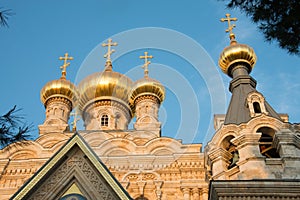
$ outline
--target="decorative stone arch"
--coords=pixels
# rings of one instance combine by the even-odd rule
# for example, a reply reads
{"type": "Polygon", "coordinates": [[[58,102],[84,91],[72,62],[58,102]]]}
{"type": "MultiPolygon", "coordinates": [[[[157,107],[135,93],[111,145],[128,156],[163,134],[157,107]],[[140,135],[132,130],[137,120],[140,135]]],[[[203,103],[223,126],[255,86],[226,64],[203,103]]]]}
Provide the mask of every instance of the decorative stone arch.
{"type": "Polygon", "coordinates": [[[55,152],[59,151],[59,150],[63,145],[67,143],[67,140],[62,140],[64,141],[59,141],[59,142],[53,145],[53,147],[51,147],[51,152],[55,152]]]}
{"type": "Polygon", "coordinates": [[[31,140],[29,144],[25,144],[15,143],[11,144],[9,148],[9,157],[11,160],[26,159],[37,158],[37,155],[40,155],[43,149],[42,148],[39,144],[31,140]],[[22,148],[18,148],[21,146],[22,146],[22,148]]]}
{"type": "Polygon", "coordinates": [[[237,125],[233,124],[223,125],[222,129],[219,129],[212,138],[211,141],[210,143],[209,141],[209,145],[211,149],[217,147],[219,147],[222,140],[228,135],[234,135],[232,136],[237,137],[241,128],[237,125]]]}
{"type": "Polygon", "coordinates": [[[153,117],[149,115],[148,115],[141,117],[139,120],[139,122],[144,123],[150,123],[157,122],[157,120],[153,117]]]}
{"type": "Polygon", "coordinates": [[[268,113],[265,107],[265,99],[261,93],[257,92],[251,92],[250,94],[249,92],[247,99],[246,98],[246,103],[250,111],[250,115],[251,117],[255,117],[260,115],[263,114],[267,115],[268,113]]]}
{"type": "Polygon", "coordinates": [[[180,153],[182,152],[181,146],[182,148],[182,144],[178,141],[172,138],[163,137],[159,137],[151,140],[147,143],[145,144],[146,148],[146,152],[149,152],[154,155],[158,148],[159,149],[167,149],[171,152],[175,152],[180,153]]]}
{"type": "Polygon", "coordinates": [[[277,131],[280,131],[280,129],[284,128],[284,123],[281,121],[273,117],[265,116],[264,117],[263,115],[256,118],[251,119],[246,126],[247,126],[248,131],[255,133],[256,133],[258,129],[262,127],[267,126],[277,131]]]}
{"type": "Polygon", "coordinates": [[[164,147],[158,147],[160,148],[156,148],[153,152],[152,150],[151,154],[156,155],[173,155],[174,151],[175,150],[164,147]]]}
{"type": "Polygon", "coordinates": [[[129,154],[132,152],[136,152],[136,144],[129,140],[121,138],[116,138],[114,139],[110,139],[105,141],[98,147],[100,155],[105,156],[107,156],[112,152],[116,150],[121,150],[128,153],[129,154]]]}
{"type": "Polygon", "coordinates": [[[96,131],[94,132],[89,133],[85,134],[82,134],[82,135],[87,143],[91,146],[93,147],[97,147],[101,145],[104,141],[109,140],[115,137],[112,135],[114,134],[110,133],[101,131],[101,132],[96,131]]]}
{"type": "Polygon", "coordinates": [[[63,141],[67,141],[70,137],[70,135],[68,135],[60,133],[47,133],[42,135],[38,138],[37,138],[36,142],[40,144],[40,145],[44,147],[51,148],[57,144],[63,141]]]}

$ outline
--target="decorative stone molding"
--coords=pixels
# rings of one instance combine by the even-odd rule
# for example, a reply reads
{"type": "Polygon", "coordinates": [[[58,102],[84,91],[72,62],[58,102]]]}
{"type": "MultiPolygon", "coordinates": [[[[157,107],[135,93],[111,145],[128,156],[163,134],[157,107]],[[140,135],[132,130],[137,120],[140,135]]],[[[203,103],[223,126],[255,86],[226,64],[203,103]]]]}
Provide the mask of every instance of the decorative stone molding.
{"type": "Polygon", "coordinates": [[[252,92],[248,94],[247,101],[248,109],[249,107],[251,117],[255,117],[260,115],[263,114],[268,115],[268,112],[266,111],[265,104],[265,99],[261,93],[256,92],[252,92]]]}
{"type": "Polygon", "coordinates": [[[231,158],[231,154],[227,151],[224,149],[220,147],[216,149],[211,151],[208,155],[211,161],[214,162],[219,159],[221,158],[225,160],[229,160],[231,158]]]}
{"type": "Polygon", "coordinates": [[[155,182],[154,180],[155,188],[156,188],[155,191],[157,200],[161,200],[162,194],[162,187],[163,181],[157,180],[155,182]]]}
{"type": "Polygon", "coordinates": [[[127,130],[128,128],[128,123],[130,122],[131,118],[131,111],[128,105],[124,105],[124,103],[118,101],[112,100],[100,100],[87,106],[83,113],[83,119],[86,130],[127,130]],[[101,124],[101,119],[104,114],[108,117],[107,121],[107,125],[105,125],[105,126],[101,124]]]}
{"type": "Polygon", "coordinates": [[[199,192],[200,192],[199,188],[192,188],[192,192],[191,190],[192,194],[193,200],[199,200],[200,198],[199,192]]]}
{"type": "Polygon", "coordinates": [[[244,134],[237,137],[231,140],[232,143],[236,146],[237,146],[238,149],[240,149],[247,145],[257,145],[259,144],[259,140],[261,136],[261,133],[250,133],[248,134],[244,134]]]}
{"type": "Polygon", "coordinates": [[[191,189],[189,188],[183,187],[182,189],[183,195],[183,199],[186,200],[190,200],[190,193],[191,189]]]}
{"type": "Polygon", "coordinates": [[[297,135],[293,133],[288,129],[285,129],[280,132],[276,132],[274,138],[273,142],[273,146],[279,151],[280,157],[299,157],[300,149],[300,139],[297,135]]]}
{"type": "Polygon", "coordinates": [[[136,121],[133,127],[137,130],[146,130],[154,132],[157,136],[160,136],[161,124],[158,120],[158,113],[160,105],[158,98],[152,95],[145,95],[138,97],[135,101],[135,105],[136,121]]]}
{"type": "Polygon", "coordinates": [[[45,110],[46,116],[46,118],[43,124],[43,125],[48,126],[58,126],[67,127],[68,125],[68,121],[72,107],[72,102],[64,97],[57,96],[49,99],[45,104],[46,112],[45,110]]]}

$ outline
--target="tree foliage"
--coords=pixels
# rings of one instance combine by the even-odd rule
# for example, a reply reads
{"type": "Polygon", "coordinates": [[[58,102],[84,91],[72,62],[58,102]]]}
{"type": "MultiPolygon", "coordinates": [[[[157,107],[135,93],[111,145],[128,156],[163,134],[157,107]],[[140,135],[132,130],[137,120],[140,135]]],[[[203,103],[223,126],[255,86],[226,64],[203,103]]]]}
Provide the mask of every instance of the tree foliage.
{"type": "Polygon", "coordinates": [[[9,27],[8,23],[8,19],[12,14],[13,16],[13,11],[12,13],[11,9],[6,9],[0,8],[0,26],[7,27],[9,27]]]}
{"type": "Polygon", "coordinates": [[[257,23],[259,28],[264,35],[267,41],[277,41],[280,47],[286,50],[290,53],[300,55],[300,0],[229,0],[227,6],[230,8],[238,8],[246,13],[251,18],[253,22],[257,23]]]}
{"type": "Polygon", "coordinates": [[[16,106],[15,106],[5,114],[1,116],[0,117],[0,147],[3,147],[8,145],[14,142],[31,139],[30,138],[30,132],[32,129],[32,125],[28,125],[25,121],[24,123],[24,117],[21,115],[16,113],[20,111],[21,110],[16,108],[16,106]]]}

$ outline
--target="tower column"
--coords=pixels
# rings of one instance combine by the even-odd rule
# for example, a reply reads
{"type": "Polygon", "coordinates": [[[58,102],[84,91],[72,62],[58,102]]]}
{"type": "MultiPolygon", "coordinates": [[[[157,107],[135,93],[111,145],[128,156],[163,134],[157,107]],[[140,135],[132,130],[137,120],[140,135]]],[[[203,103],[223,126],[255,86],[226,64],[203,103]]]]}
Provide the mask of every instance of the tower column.
{"type": "Polygon", "coordinates": [[[183,193],[183,199],[186,200],[190,200],[190,188],[184,188],[182,189],[183,193]]]}
{"type": "Polygon", "coordinates": [[[218,177],[219,181],[221,179],[225,179],[224,171],[227,170],[228,164],[229,166],[229,161],[231,157],[231,154],[227,151],[222,148],[217,148],[208,155],[211,161],[212,169],[212,176],[214,177],[218,177]]]}
{"type": "Polygon", "coordinates": [[[67,124],[69,119],[70,113],[72,109],[72,103],[68,100],[64,98],[59,97],[55,97],[48,100],[45,107],[46,107],[46,118],[44,124],[67,124]]]}
{"type": "Polygon", "coordinates": [[[202,196],[202,200],[208,200],[208,192],[209,192],[208,188],[202,188],[201,191],[202,196]]]}
{"type": "Polygon", "coordinates": [[[47,83],[42,89],[40,94],[42,103],[44,104],[46,112],[46,118],[43,124],[39,126],[39,130],[41,134],[51,132],[62,132],[66,130],[68,126],[68,122],[70,113],[75,106],[77,99],[77,89],[75,85],[68,80],[66,80],[66,69],[70,64],[67,60],[73,60],[73,57],[69,57],[67,52],[64,57],[59,57],[59,59],[64,61],[64,64],[60,68],[62,69],[62,73],[60,79],[54,80],[47,83]]]}
{"type": "Polygon", "coordinates": [[[193,200],[199,200],[200,196],[199,195],[199,189],[197,188],[193,188],[192,191],[193,200]]]}
{"type": "Polygon", "coordinates": [[[136,122],[133,127],[137,130],[144,130],[155,131],[159,136],[160,132],[161,124],[158,120],[158,112],[160,104],[160,103],[156,97],[151,95],[147,95],[139,97],[138,97],[136,101],[136,122]]]}
{"type": "Polygon", "coordinates": [[[237,146],[237,149],[239,153],[239,161],[236,163],[239,167],[240,173],[239,178],[244,179],[266,178],[270,178],[272,176],[269,172],[266,166],[265,161],[265,157],[261,155],[259,148],[259,140],[261,136],[261,133],[245,133],[240,136],[230,141],[237,146]]]}

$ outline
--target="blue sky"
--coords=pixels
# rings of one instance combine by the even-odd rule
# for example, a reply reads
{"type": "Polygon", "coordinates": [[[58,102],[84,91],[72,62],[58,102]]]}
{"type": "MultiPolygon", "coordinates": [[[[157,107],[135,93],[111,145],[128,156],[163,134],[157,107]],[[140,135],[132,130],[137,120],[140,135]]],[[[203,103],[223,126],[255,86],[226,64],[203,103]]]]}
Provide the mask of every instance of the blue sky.
{"type": "Polygon", "coordinates": [[[103,69],[105,60],[103,56],[105,50],[99,46],[104,41],[111,37],[120,44],[116,47],[116,53],[112,55],[114,70],[127,75],[135,81],[144,76],[141,67],[143,63],[138,57],[147,51],[154,56],[150,69],[150,76],[166,84],[167,92],[166,101],[162,104],[160,114],[163,125],[162,135],[182,139],[184,143],[195,142],[207,142],[213,133],[212,126],[212,120],[213,114],[225,113],[230,97],[228,86],[230,78],[222,73],[217,64],[219,56],[224,47],[229,44],[228,35],[224,32],[228,25],[219,21],[227,12],[238,19],[234,32],[238,42],[247,44],[253,47],[258,57],[258,61],[251,75],[258,81],[257,89],[264,94],[267,100],[278,113],[289,113],[291,123],[300,122],[300,70],[300,57],[290,55],[276,45],[265,42],[263,36],[244,14],[236,10],[227,10],[223,1],[214,0],[200,1],[196,0],[184,1],[155,0],[151,1],[121,0],[94,0],[73,2],[69,0],[61,1],[56,0],[46,1],[29,0],[25,1],[7,0],[0,0],[0,7],[9,8],[16,14],[9,19],[9,28],[0,27],[1,43],[0,65],[1,69],[1,89],[0,112],[4,113],[15,105],[22,108],[28,122],[33,122],[36,129],[33,134],[37,134],[37,126],[43,123],[45,110],[40,100],[39,93],[41,89],[47,82],[60,77],[60,67],[63,63],[57,59],[67,51],[74,59],[67,71],[67,78],[77,84],[86,75],[103,69]]]}

